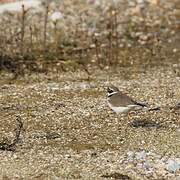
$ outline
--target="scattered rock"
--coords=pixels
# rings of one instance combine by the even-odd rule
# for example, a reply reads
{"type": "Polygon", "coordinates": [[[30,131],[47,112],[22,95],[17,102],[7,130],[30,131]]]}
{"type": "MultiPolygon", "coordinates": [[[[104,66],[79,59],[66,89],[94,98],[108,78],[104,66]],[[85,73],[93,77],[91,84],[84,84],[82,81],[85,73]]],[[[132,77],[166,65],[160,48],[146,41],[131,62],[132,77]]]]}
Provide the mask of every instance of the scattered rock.
{"type": "Polygon", "coordinates": [[[147,120],[141,119],[143,120],[135,120],[131,123],[130,124],[131,126],[136,127],[146,127],[147,128],[154,127],[158,128],[161,127],[160,123],[155,121],[147,120]]]}
{"type": "Polygon", "coordinates": [[[114,172],[116,173],[106,174],[101,176],[101,177],[106,178],[110,178],[122,180],[131,180],[131,178],[127,175],[125,175],[120,173],[114,172]]]}
{"type": "Polygon", "coordinates": [[[174,173],[178,171],[179,169],[180,171],[180,159],[168,159],[166,167],[167,170],[174,173]]]}

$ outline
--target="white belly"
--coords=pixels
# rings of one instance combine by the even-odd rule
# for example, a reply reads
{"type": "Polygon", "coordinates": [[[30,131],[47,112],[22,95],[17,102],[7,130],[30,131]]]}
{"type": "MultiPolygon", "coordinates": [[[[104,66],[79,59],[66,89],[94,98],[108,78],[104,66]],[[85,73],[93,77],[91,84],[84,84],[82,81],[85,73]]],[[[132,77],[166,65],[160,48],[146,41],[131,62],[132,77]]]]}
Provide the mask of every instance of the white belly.
{"type": "Polygon", "coordinates": [[[113,106],[108,102],[109,107],[115,112],[118,113],[122,113],[127,112],[132,108],[128,107],[115,107],[113,106]]]}
{"type": "Polygon", "coordinates": [[[131,108],[125,107],[111,107],[112,110],[117,113],[124,113],[130,111],[131,108]]]}
{"type": "Polygon", "coordinates": [[[118,113],[124,113],[128,112],[136,107],[139,107],[136,105],[131,105],[123,107],[115,107],[113,106],[108,102],[109,107],[115,112],[118,113]]]}

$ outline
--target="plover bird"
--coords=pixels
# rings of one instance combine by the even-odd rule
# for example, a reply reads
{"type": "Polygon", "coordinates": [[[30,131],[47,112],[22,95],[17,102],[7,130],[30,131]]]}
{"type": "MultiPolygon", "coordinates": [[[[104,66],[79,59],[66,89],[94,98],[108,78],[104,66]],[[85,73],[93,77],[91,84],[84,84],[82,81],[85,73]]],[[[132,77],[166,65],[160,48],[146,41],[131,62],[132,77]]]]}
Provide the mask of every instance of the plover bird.
{"type": "Polygon", "coordinates": [[[154,110],[159,110],[159,108],[156,108],[148,109],[146,104],[138,102],[137,102],[127,95],[121,92],[118,88],[114,86],[111,86],[107,88],[108,96],[108,104],[109,106],[114,112],[119,113],[124,113],[128,112],[132,110],[135,110],[145,108],[149,111],[154,110]]]}

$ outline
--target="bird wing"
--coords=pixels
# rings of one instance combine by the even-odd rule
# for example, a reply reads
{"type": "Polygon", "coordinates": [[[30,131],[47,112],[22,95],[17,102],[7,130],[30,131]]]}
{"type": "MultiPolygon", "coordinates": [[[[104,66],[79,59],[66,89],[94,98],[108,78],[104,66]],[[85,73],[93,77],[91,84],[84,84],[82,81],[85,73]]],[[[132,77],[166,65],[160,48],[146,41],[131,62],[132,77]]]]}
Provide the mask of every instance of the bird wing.
{"type": "Polygon", "coordinates": [[[133,100],[134,104],[142,107],[147,107],[147,104],[139,102],[137,102],[133,100]]]}
{"type": "Polygon", "coordinates": [[[144,103],[137,102],[127,95],[119,91],[117,94],[112,95],[110,99],[109,98],[109,102],[113,104],[113,105],[118,107],[119,106],[130,106],[128,105],[133,106],[137,106],[146,107],[148,106],[144,103]]]}
{"type": "Polygon", "coordinates": [[[122,94],[118,95],[120,94],[116,94],[112,95],[110,99],[109,98],[109,102],[113,104],[113,105],[118,107],[119,106],[124,106],[133,105],[137,105],[134,100],[133,100],[128,96],[125,94],[120,93],[122,94]]]}

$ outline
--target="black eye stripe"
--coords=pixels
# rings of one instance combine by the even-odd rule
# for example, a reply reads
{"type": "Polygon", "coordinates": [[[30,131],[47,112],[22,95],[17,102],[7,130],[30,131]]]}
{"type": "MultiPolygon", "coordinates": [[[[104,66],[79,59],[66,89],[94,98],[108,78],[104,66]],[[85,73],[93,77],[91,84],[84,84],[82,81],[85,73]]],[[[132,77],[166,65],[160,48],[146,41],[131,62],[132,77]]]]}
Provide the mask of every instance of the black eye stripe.
{"type": "Polygon", "coordinates": [[[111,89],[108,89],[109,94],[110,93],[115,92],[111,89]]]}

